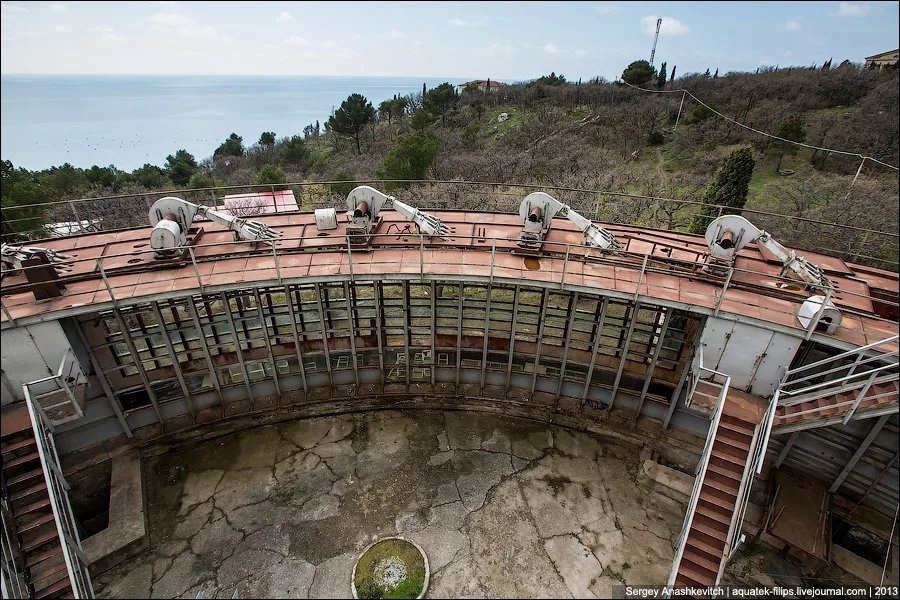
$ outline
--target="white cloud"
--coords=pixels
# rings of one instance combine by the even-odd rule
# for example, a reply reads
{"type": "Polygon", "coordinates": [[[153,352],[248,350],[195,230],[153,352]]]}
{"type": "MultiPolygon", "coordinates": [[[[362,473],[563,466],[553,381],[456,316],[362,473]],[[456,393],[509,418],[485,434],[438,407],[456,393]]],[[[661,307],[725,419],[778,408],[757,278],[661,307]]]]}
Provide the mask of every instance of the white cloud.
{"type": "Polygon", "coordinates": [[[180,36],[198,38],[213,38],[217,36],[217,32],[216,28],[210,25],[202,25],[198,23],[191,17],[175,13],[157,13],[149,18],[148,22],[152,30],[160,33],[180,35],[180,36]]]}
{"type": "Polygon", "coordinates": [[[621,14],[623,10],[620,5],[612,4],[604,4],[593,7],[597,13],[601,15],[614,15],[621,14]]]}
{"type": "Polygon", "coordinates": [[[304,58],[317,58],[318,56],[314,53],[310,51],[305,51],[300,55],[304,58]]]}
{"type": "Polygon", "coordinates": [[[511,56],[515,51],[515,46],[497,43],[492,43],[486,48],[477,52],[480,54],[491,57],[500,55],[511,56]]]}
{"type": "Polygon", "coordinates": [[[339,45],[333,40],[326,40],[322,45],[322,47],[328,49],[335,48],[339,45]]]}
{"type": "Polygon", "coordinates": [[[840,2],[837,12],[831,14],[835,16],[863,16],[868,14],[870,10],[868,3],[858,3],[860,4],[845,2],[840,2]]]}
{"type": "Polygon", "coordinates": [[[561,52],[559,48],[554,44],[551,43],[547,43],[544,47],[544,51],[549,54],[558,54],[561,52]]]}
{"type": "Polygon", "coordinates": [[[408,36],[404,33],[396,29],[392,29],[388,35],[389,38],[396,39],[403,39],[407,37],[408,36]]]}
{"type": "Polygon", "coordinates": [[[122,42],[126,41],[126,37],[123,35],[117,34],[111,31],[109,31],[104,33],[100,36],[100,40],[104,41],[113,42],[122,42]]]}
{"type": "Polygon", "coordinates": [[[309,41],[302,37],[298,36],[292,36],[285,39],[285,43],[289,45],[300,46],[308,46],[310,45],[309,41]]]}
{"type": "MultiPolygon", "coordinates": [[[[674,36],[686,34],[690,30],[678,20],[671,17],[663,16],[660,31],[661,34],[674,36]]],[[[656,30],[656,24],[659,17],[656,15],[651,15],[641,18],[641,29],[645,35],[654,35],[656,30]]]]}
{"type": "Polygon", "coordinates": [[[58,25],[54,26],[54,28],[55,33],[61,33],[70,32],[71,28],[67,26],[63,25],[58,25]]]}
{"type": "Polygon", "coordinates": [[[452,26],[465,27],[479,27],[484,24],[480,21],[468,21],[458,18],[453,18],[448,21],[448,24],[452,26]]]}
{"type": "Polygon", "coordinates": [[[276,20],[276,21],[280,23],[291,22],[295,20],[292,14],[288,12],[280,12],[276,20]]]}
{"type": "Polygon", "coordinates": [[[579,58],[583,58],[584,57],[588,54],[585,50],[581,49],[577,49],[574,51],[574,55],[579,58]]]}
{"type": "Polygon", "coordinates": [[[795,31],[801,28],[801,25],[799,21],[795,19],[791,19],[785,22],[784,27],[787,31],[795,31]]]}
{"type": "Polygon", "coordinates": [[[457,18],[453,18],[448,21],[449,26],[450,25],[455,26],[463,26],[467,25],[467,22],[461,19],[457,18]]]}
{"type": "Polygon", "coordinates": [[[2,2],[0,5],[0,12],[5,15],[16,14],[20,14],[27,13],[28,9],[24,7],[17,5],[2,2]]]}
{"type": "Polygon", "coordinates": [[[50,6],[52,12],[59,13],[64,13],[68,12],[68,9],[66,5],[58,3],[55,3],[50,6]]]}

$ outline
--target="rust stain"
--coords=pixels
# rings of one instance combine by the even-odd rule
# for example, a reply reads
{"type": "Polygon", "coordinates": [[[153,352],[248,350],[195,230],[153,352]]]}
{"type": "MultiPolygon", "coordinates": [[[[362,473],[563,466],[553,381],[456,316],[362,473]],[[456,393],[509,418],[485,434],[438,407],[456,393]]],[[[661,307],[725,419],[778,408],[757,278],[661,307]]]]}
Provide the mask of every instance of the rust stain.
{"type": "Polygon", "coordinates": [[[529,270],[540,270],[541,266],[540,267],[540,263],[537,259],[531,258],[525,258],[523,259],[525,267],[529,270]]]}

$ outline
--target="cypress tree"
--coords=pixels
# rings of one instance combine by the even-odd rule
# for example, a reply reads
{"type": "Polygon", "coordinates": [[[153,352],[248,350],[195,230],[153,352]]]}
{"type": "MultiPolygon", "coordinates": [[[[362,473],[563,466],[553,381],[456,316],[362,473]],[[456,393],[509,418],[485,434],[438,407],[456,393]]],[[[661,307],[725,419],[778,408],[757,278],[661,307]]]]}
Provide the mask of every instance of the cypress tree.
{"type": "Polygon", "coordinates": [[[657,88],[662,89],[666,86],[666,70],[667,62],[662,62],[657,80],[657,88]]]}
{"type": "Polygon", "coordinates": [[[711,221],[719,215],[719,210],[716,205],[723,205],[722,214],[739,214],[746,203],[749,186],[755,164],[750,147],[745,147],[734,151],[723,160],[706,191],[700,213],[694,217],[690,229],[690,233],[703,234],[711,221]]]}

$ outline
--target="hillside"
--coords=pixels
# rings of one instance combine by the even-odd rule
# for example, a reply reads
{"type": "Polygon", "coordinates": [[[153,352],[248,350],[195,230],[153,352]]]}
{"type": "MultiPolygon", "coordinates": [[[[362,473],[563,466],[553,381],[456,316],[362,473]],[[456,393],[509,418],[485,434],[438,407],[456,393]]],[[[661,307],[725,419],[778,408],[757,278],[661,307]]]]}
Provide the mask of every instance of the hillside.
{"type": "MultiPolygon", "coordinates": [[[[439,101],[419,94],[405,98],[405,108],[383,104],[376,120],[360,130],[359,141],[327,129],[323,131],[303,123],[276,142],[274,136],[245,148],[243,142],[198,164],[170,159],[167,167],[146,166],[130,174],[99,167],[85,171],[66,165],[37,172],[23,171],[4,161],[3,177],[4,241],[50,217],[39,211],[10,208],[48,200],[130,194],[166,189],[330,180],[371,180],[392,171],[417,174],[393,178],[493,182],[505,185],[476,187],[412,185],[402,192],[422,206],[509,209],[526,193],[507,184],[536,184],[602,221],[686,229],[697,205],[662,202],[655,197],[699,203],[721,160],[737,147],[752,147],[755,164],[746,208],[891,233],[898,232],[898,172],[868,160],[854,183],[860,158],[783,144],[728,122],[687,97],[680,112],[682,93],[653,94],[602,81],[579,84],[564,83],[557,77],[506,87],[490,94],[471,89],[439,101]],[[399,155],[385,169],[385,159],[405,138],[415,156],[399,155]],[[630,196],[548,189],[601,190],[630,196]],[[436,141],[433,161],[428,149],[436,141]],[[499,123],[501,112],[510,118],[499,123]]],[[[833,69],[793,68],[729,74],[719,77],[690,74],[667,84],[665,91],[685,89],[714,109],[758,130],[788,135],[807,144],[858,153],[894,165],[900,164],[898,70],[872,71],[845,64],[833,69]]],[[[824,249],[848,259],[896,270],[898,238],[747,212],[749,219],[796,247],[824,249]]],[[[340,190],[322,186],[294,191],[307,205],[338,202],[340,190]]]]}

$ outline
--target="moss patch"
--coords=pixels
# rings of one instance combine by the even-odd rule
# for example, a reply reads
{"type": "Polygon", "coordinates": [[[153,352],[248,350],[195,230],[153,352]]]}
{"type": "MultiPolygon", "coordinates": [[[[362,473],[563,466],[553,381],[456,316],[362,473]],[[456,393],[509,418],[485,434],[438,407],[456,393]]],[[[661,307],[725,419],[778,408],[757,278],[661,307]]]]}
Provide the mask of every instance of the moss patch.
{"type": "Polygon", "coordinates": [[[366,599],[382,598],[389,599],[409,599],[416,598],[422,593],[425,580],[425,567],[424,560],[420,552],[412,543],[397,539],[389,539],[377,543],[364,553],[357,565],[354,577],[354,582],[359,598],[366,599]],[[405,573],[395,585],[385,585],[378,575],[385,562],[401,564],[405,569],[405,573]]]}

